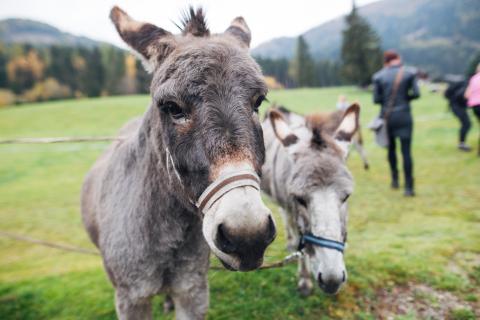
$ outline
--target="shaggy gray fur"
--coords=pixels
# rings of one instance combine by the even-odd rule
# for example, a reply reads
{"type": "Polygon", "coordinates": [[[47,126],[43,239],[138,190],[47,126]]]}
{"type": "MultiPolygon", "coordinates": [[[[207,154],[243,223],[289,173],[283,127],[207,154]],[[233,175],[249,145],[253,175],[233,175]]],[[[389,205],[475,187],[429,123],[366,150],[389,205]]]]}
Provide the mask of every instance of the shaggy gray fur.
{"type": "Polygon", "coordinates": [[[128,123],[120,131],[123,140],[113,143],[97,161],[86,177],[82,190],[81,207],[83,221],[90,238],[100,250],[105,269],[115,289],[117,315],[121,319],[151,319],[151,297],[160,293],[166,293],[173,298],[177,319],[203,319],[207,311],[209,298],[207,278],[210,251],[202,233],[202,216],[189,200],[197,198],[212,180],[211,172],[219,159],[226,161],[229,155],[246,154],[258,172],[264,160],[264,150],[260,123],[252,108],[252,100],[257,94],[266,94],[266,88],[258,66],[249,55],[244,43],[228,32],[211,36],[204,22],[202,11],[191,12],[192,17],[186,19],[184,35],[175,36],[153,25],[134,21],[116,6],[112,11],[111,16],[122,38],[139,53],[154,71],[151,89],[152,102],[143,116],[128,123]],[[184,124],[176,124],[175,112],[166,101],[175,101],[187,119],[184,124]],[[174,167],[165,159],[167,146],[175,162],[174,167]],[[178,170],[181,181],[171,171],[178,170]]]}
{"type": "MultiPolygon", "coordinates": [[[[304,147],[298,147],[293,155],[288,151],[289,145],[282,144],[276,135],[268,114],[262,125],[266,150],[266,160],[262,170],[262,179],[261,184],[262,190],[281,206],[281,210],[287,230],[288,250],[293,251],[297,250],[301,234],[311,232],[312,215],[317,214],[306,210],[299,205],[297,198],[308,199],[310,194],[319,190],[332,190],[340,199],[353,190],[353,180],[345,162],[345,156],[336,144],[333,136],[343,117],[343,112],[331,114],[327,121],[312,128],[304,117],[284,109],[276,110],[281,111],[290,128],[309,128],[311,143],[298,143],[304,147]]],[[[299,280],[298,287],[302,295],[309,295],[313,289],[309,261],[315,254],[315,249],[308,245],[305,249],[306,254],[299,260],[299,280]]],[[[341,228],[341,241],[346,241],[347,235],[347,206],[339,202],[340,207],[339,211],[341,228]]]]}

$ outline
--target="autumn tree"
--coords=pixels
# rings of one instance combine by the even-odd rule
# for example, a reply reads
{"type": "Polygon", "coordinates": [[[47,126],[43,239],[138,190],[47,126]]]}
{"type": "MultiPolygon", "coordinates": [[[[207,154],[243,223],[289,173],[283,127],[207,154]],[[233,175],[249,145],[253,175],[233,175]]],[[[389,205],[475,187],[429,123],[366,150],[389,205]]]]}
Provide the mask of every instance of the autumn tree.
{"type": "Polygon", "coordinates": [[[16,57],[12,59],[7,63],[6,67],[8,82],[10,87],[15,93],[19,93],[26,89],[32,88],[37,81],[43,79],[45,66],[43,61],[40,58],[38,54],[34,49],[30,49],[29,51],[22,55],[16,57]]]}

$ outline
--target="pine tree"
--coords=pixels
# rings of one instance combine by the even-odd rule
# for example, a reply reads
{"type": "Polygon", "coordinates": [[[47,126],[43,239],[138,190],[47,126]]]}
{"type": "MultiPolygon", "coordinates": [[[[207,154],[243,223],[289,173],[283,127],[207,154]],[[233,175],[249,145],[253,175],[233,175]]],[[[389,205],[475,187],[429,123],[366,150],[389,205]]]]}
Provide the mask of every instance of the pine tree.
{"type": "Polygon", "coordinates": [[[343,37],[341,53],[342,63],[342,74],[347,81],[358,85],[364,86],[368,85],[374,72],[381,67],[381,53],[380,39],[376,32],[370,25],[366,19],[359,15],[354,1],[352,11],[346,18],[346,29],[343,30],[343,37]]]}
{"type": "Polygon", "coordinates": [[[303,36],[299,36],[297,40],[297,45],[295,55],[290,62],[289,69],[289,75],[291,79],[295,82],[297,86],[303,87],[314,86],[314,62],[309,52],[308,45],[304,39],[303,36]]]}
{"type": "Polygon", "coordinates": [[[472,59],[471,59],[466,73],[467,77],[471,77],[472,76],[476,73],[477,67],[480,63],[480,52],[479,52],[475,55],[474,55],[472,59]]]}
{"type": "Polygon", "coordinates": [[[7,88],[8,84],[7,71],[6,67],[8,60],[8,58],[5,52],[4,51],[3,47],[0,43],[0,88],[7,88]]]}
{"type": "Polygon", "coordinates": [[[104,77],[105,75],[101,59],[101,54],[99,48],[95,48],[92,50],[83,49],[83,55],[86,57],[87,67],[82,75],[83,93],[90,97],[95,97],[101,95],[102,91],[104,87],[104,77]]]}
{"type": "Polygon", "coordinates": [[[149,93],[150,85],[152,78],[151,74],[147,73],[147,72],[142,64],[140,60],[136,60],[136,71],[137,91],[139,93],[149,93]]]}
{"type": "Polygon", "coordinates": [[[104,90],[109,94],[117,94],[121,93],[121,82],[126,73],[125,66],[125,60],[126,54],[122,51],[112,46],[105,46],[101,48],[102,64],[104,72],[104,90]]]}

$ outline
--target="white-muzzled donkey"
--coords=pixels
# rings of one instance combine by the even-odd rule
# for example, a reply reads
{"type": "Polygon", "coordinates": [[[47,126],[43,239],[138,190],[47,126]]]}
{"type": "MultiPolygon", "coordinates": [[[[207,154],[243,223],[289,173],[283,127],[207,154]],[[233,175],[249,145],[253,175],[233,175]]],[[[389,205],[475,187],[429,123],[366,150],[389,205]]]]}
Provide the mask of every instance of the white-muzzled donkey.
{"type": "Polygon", "coordinates": [[[173,299],[177,319],[203,319],[207,312],[209,297],[207,278],[211,250],[229,270],[250,271],[262,265],[265,249],[275,238],[275,226],[269,210],[261,200],[259,176],[265,156],[263,137],[257,110],[265,97],[267,89],[259,67],[249,54],[250,31],[243,18],[237,17],[224,33],[210,34],[201,10],[190,10],[183,22],[182,34],[175,35],[152,24],[136,21],[116,6],[111,12],[111,18],[122,39],[137,52],[153,75],[151,87],[151,103],[144,115],[126,125],[120,132],[122,139],[113,143],[91,169],[84,182],[81,201],[83,222],[90,237],[101,253],[105,269],[115,290],[116,309],[119,319],[151,319],[151,297],[164,292],[173,299]]]}
{"type": "Polygon", "coordinates": [[[262,169],[262,190],[272,197],[281,207],[282,215],[286,224],[289,250],[302,250],[304,254],[300,257],[298,287],[302,295],[309,295],[313,288],[312,275],[320,287],[328,294],[336,293],[347,278],[347,274],[343,253],[347,235],[347,200],[353,190],[353,179],[346,165],[349,145],[359,126],[359,104],[354,104],[344,111],[338,111],[328,114],[315,114],[304,117],[282,108],[269,110],[262,124],[266,149],[266,161],[262,169]]]}

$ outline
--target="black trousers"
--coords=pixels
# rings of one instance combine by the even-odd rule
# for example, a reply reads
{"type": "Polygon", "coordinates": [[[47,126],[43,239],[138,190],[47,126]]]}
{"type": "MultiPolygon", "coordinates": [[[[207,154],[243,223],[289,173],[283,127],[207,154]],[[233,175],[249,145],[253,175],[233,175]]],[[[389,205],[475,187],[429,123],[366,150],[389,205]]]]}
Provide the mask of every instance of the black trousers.
{"type": "Polygon", "coordinates": [[[396,153],[396,143],[397,139],[400,141],[402,158],[403,158],[403,167],[405,179],[405,188],[413,188],[413,162],[411,154],[411,143],[412,139],[411,136],[405,137],[396,138],[390,134],[389,140],[388,153],[388,160],[390,165],[392,180],[398,180],[397,156],[396,153]]]}
{"type": "Polygon", "coordinates": [[[472,107],[474,113],[478,121],[480,121],[480,105],[475,105],[477,106],[472,107]]]}
{"type": "MultiPolygon", "coordinates": [[[[474,114],[476,117],[480,125],[480,105],[477,105],[472,107],[474,114]]],[[[479,136],[478,144],[478,148],[477,152],[480,157],[480,138],[479,136]]]]}
{"type": "Polygon", "coordinates": [[[459,142],[461,143],[465,143],[467,134],[471,127],[471,124],[469,116],[467,112],[466,106],[462,106],[454,104],[451,107],[454,114],[459,120],[461,124],[461,126],[459,136],[459,142]]]}

